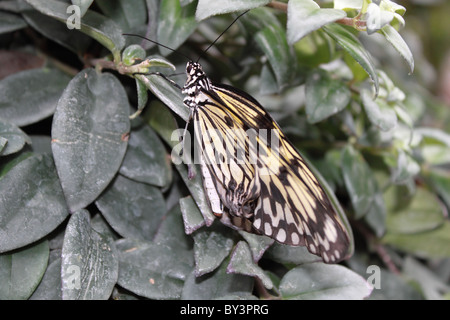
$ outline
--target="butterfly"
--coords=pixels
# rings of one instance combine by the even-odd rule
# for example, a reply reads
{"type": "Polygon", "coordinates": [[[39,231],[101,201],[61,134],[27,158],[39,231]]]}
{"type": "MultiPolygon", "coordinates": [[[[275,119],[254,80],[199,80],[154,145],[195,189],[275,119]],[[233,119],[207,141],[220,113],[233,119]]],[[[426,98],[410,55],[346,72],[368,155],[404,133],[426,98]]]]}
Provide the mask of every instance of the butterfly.
{"type": "MultiPolygon", "coordinates": [[[[247,93],[229,85],[215,83],[210,80],[199,63],[200,56],[195,63],[190,59],[186,66],[187,81],[182,88],[176,83],[162,74],[156,73],[180,89],[185,96],[183,102],[190,110],[190,121],[194,121],[194,130],[197,142],[200,147],[200,163],[205,193],[212,211],[223,223],[236,229],[270,237],[280,243],[293,246],[305,246],[309,252],[321,257],[325,263],[335,263],[348,257],[350,238],[346,228],[333,206],[324,189],[303,158],[289,141],[277,123],[258,101],[247,93]]],[[[244,12],[240,15],[204,50],[203,54],[219,39],[244,12]]],[[[182,55],[171,48],[144,37],[138,36],[182,55]]]]}
{"type": "Polygon", "coordinates": [[[181,91],[186,95],[183,102],[190,109],[196,138],[200,149],[200,162],[205,192],[213,213],[226,224],[245,231],[270,237],[280,243],[295,246],[305,246],[309,252],[319,256],[327,263],[335,263],[346,257],[349,245],[349,236],[344,225],[335,210],[327,194],[302,157],[288,140],[272,117],[255,99],[245,92],[231,86],[212,82],[207,76],[198,62],[189,61],[186,67],[187,80],[181,91]]]}

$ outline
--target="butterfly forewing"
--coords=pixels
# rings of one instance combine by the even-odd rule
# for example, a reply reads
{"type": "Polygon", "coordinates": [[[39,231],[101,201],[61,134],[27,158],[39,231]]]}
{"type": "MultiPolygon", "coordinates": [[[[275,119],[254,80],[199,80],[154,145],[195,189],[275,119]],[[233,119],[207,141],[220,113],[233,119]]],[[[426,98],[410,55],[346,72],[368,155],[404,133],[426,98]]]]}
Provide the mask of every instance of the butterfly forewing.
{"type": "Polygon", "coordinates": [[[299,246],[306,246],[311,253],[321,256],[326,263],[336,262],[346,257],[349,244],[349,237],[345,228],[321,185],[301,156],[287,139],[278,125],[257,101],[246,93],[230,86],[212,83],[206,76],[198,63],[190,62],[187,67],[188,79],[182,92],[188,95],[185,99],[185,103],[193,112],[195,134],[200,146],[205,190],[208,195],[213,211],[225,221],[240,229],[268,236],[284,244],[299,246]]]}

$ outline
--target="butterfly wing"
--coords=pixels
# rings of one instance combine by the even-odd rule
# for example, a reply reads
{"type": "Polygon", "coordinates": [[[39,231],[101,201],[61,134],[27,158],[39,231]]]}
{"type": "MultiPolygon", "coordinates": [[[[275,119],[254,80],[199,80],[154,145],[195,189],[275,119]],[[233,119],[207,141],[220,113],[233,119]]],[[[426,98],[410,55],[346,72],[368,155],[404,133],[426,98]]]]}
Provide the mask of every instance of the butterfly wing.
{"type": "Polygon", "coordinates": [[[324,190],[301,156],[283,134],[279,126],[254,98],[243,92],[230,86],[214,84],[208,91],[204,90],[198,100],[198,107],[194,116],[197,124],[195,129],[208,170],[224,208],[223,213],[228,220],[237,227],[254,233],[266,235],[284,244],[299,246],[306,246],[311,253],[321,256],[325,262],[336,262],[346,257],[349,244],[349,237],[346,230],[324,190]],[[248,134],[252,129],[257,133],[254,144],[248,142],[248,134]],[[244,157],[239,157],[237,152],[228,152],[231,150],[243,151],[244,157]],[[261,136],[260,132],[267,133],[261,136]]]}

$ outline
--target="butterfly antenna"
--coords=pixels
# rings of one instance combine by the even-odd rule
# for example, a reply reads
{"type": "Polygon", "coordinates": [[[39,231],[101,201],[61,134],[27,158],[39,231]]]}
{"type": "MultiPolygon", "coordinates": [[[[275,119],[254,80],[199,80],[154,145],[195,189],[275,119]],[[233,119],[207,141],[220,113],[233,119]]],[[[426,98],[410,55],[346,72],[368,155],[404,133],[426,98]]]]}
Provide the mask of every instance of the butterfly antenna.
{"type": "Polygon", "coordinates": [[[127,36],[131,36],[138,37],[142,39],[146,40],[157,45],[167,49],[185,58],[189,61],[192,61],[192,59],[186,55],[174,49],[160,43],[156,41],[150,39],[144,36],[133,34],[123,33],[123,35],[127,36]]]}
{"type": "Polygon", "coordinates": [[[223,31],[221,33],[210,45],[206,48],[198,58],[196,62],[198,62],[206,53],[222,36],[225,32],[227,32],[238,19],[249,11],[251,10],[247,10],[245,11],[235,18],[233,22],[223,31]]]}

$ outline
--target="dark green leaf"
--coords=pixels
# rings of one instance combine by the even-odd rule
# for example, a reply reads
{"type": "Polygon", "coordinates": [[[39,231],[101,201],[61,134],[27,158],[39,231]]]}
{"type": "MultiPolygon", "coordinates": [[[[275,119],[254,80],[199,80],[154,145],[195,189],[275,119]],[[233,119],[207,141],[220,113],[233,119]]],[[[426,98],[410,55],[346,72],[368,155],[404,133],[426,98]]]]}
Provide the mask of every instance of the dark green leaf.
{"type": "Polygon", "coordinates": [[[367,163],[359,152],[349,145],[343,150],[341,159],[344,181],[354,209],[356,213],[356,218],[361,217],[367,213],[373,202],[375,196],[378,191],[378,186],[371,170],[367,163]]]}
{"type": "Polygon", "coordinates": [[[450,173],[447,171],[435,169],[434,170],[429,172],[428,180],[435,191],[440,195],[447,206],[448,207],[450,207],[450,173]]]}
{"type": "Polygon", "coordinates": [[[212,227],[200,229],[193,235],[194,241],[195,269],[195,274],[197,277],[215,270],[229,254],[234,244],[232,237],[233,234],[231,229],[221,225],[213,225],[212,227]]]}
{"type": "Polygon", "coordinates": [[[120,82],[111,74],[98,74],[92,69],[86,69],[79,73],[69,84],[60,99],[53,119],[52,134],[52,148],[58,173],[69,208],[73,212],[88,205],[97,198],[110,182],[118,170],[126,150],[130,125],[129,120],[129,106],[126,93],[120,82]]]}
{"type": "Polygon", "coordinates": [[[183,120],[187,121],[189,117],[189,112],[188,108],[184,105],[183,100],[184,96],[182,95],[180,90],[169,83],[168,81],[157,75],[151,75],[147,76],[141,75],[136,75],[136,78],[143,82],[148,89],[154,94],[175,113],[180,116],[183,120]]]}
{"type": "Polygon", "coordinates": [[[200,21],[214,15],[246,10],[255,8],[263,6],[269,3],[271,0],[239,0],[217,1],[203,0],[199,0],[196,13],[196,20],[200,21]]]}
{"type": "Polygon", "coordinates": [[[19,126],[23,126],[31,124],[50,116],[55,110],[59,98],[64,89],[69,82],[70,78],[60,71],[53,69],[42,68],[44,69],[35,69],[23,71],[12,75],[0,81],[0,95],[2,98],[0,104],[0,117],[19,126]]]}
{"type": "Polygon", "coordinates": [[[400,234],[388,233],[382,238],[382,242],[406,252],[412,254],[425,258],[450,258],[450,246],[448,245],[450,242],[450,222],[446,220],[441,227],[430,231],[411,234],[400,234]]]}
{"type": "Polygon", "coordinates": [[[378,77],[376,73],[376,69],[371,57],[369,53],[365,49],[356,37],[349,31],[344,27],[334,23],[324,26],[324,29],[331,38],[332,38],[345,50],[359,63],[368,74],[372,80],[374,84],[376,95],[378,95],[379,85],[378,77]]]}
{"type": "Polygon", "coordinates": [[[131,238],[152,240],[157,230],[159,224],[166,211],[166,207],[164,199],[161,192],[158,188],[142,183],[134,181],[118,175],[113,182],[97,200],[96,204],[102,214],[114,230],[122,236],[131,238]]]}
{"type": "Polygon", "coordinates": [[[252,258],[252,254],[249,245],[244,241],[240,241],[236,246],[233,252],[231,257],[230,262],[227,268],[227,272],[241,274],[245,275],[259,278],[265,287],[270,290],[274,287],[274,285],[271,280],[269,276],[254,262],[252,258]]]}
{"type": "Polygon", "coordinates": [[[288,3],[287,37],[289,44],[293,44],[311,32],[320,28],[325,25],[342,18],[346,17],[346,12],[342,10],[324,8],[326,9],[321,9],[317,3],[311,0],[290,0],[288,3]]]}
{"type": "Polygon", "coordinates": [[[274,243],[273,239],[266,236],[253,234],[243,231],[239,231],[240,235],[245,239],[251,251],[253,260],[254,262],[258,262],[268,248],[274,243]]]}
{"type": "Polygon", "coordinates": [[[118,0],[112,2],[108,0],[96,0],[96,5],[98,5],[104,14],[109,17],[115,22],[121,26],[123,30],[127,30],[145,25],[147,20],[147,11],[146,6],[144,0],[135,0],[131,1],[127,0],[118,0]]]}
{"type": "Polygon", "coordinates": [[[388,24],[384,26],[381,30],[382,33],[385,37],[387,41],[391,43],[391,44],[407,62],[409,66],[411,74],[414,70],[414,58],[408,46],[399,33],[395,29],[395,28],[388,24]]]}
{"type": "Polygon", "coordinates": [[[444,223],[444,213],[442,209],[442,205],[438,200],[435,195],[422,188],[417,188],[413,198],[405,198],[404,188],[396,187],[392,187],[385,192],[384,196],[388,212],[386,224],[388,233],[399,233],[406,234],[423,232],[432,230],[444,223]]]}
{"type": "Polygon", "coordinates": [[[127,47],[123,50],[122,55],[122,61],[126,66],[130,66],[145,59],[146,55],[146,54],[145,50],[139,45],[135,44],[127,47]]]}
{"type": "MultiPolygon", "coordinates": [[[[192,33],[196,29],[197,25],[194,14],[196,5],[194,2],[182,7],[181,6],[179,0],[166,0],[161,2],[160,7],[159,23],[158,25],[157,34],[158,42],[176,50],[192,33]]],[[[162,55],[166,55],[172,52],[172,51],[160,46],[159,49],[162,55]]]]}
{"type": "Polygon", "coordinates": [[[344,109],[350,101],[351,95],[350,91],[347,86],[339,80],[332,79],[326,71],[317,70],[308,76],[305,89],[306,93],[306,114],[310,123],[314,123],[319,122],[344,109]]]}
{"type": "Polygon", "coordinates": [[[190,195],[186,197],[179,200],[180,207],[183,217],[184,225],[186,234],[190,234],[192,233],[201,227],[205,225],[205,221],[199,209],[194,201],[190,195]]]}
{"type": "Polygon", "coordinates": [[[255,35],[255,40],[268,59],[276,77],[278,85],[280,90],[287,85],[291,85],[292,79],[296,69],[296,61],[286,39],[285,31],[280,27],[273,25],[269,25],[255,35]]]}
{"type": "Polygon", "coordinates": [[[41,281],[36,289],[30,298],[30,300],[62,300],[61,281],[61,258],[59,258],[49,264],[41,281]]]}
{"type": "Polygon", "coordinates": [[[87,51],[89,45],[93,42],[91,38],[85,34],[74,29],[70,29],[61,24],[61,22],[36,10],[28,10],[21,13],[29,25],[46,37],[77,54],[87,51]]]}
{"type": "Polygon", "coordinates": [[[89,214],[85,209],[72,214],[71,218],[66,228],[62,253],[61,277],[62,279],[62,297],[66,300],[76,300],[109,299],[118,276],[118,258],[114,242],[111,236],[96,231],[91,227],[89,214]]]}
{"type": "Polygon", "coordinates": [[[372,93],[368,90],[362,89],[360,94],[365,110],[370,121],[382,131],[388,131],[394,128],[397,124],[397,118],[396,113],[393,107],[389,106],[384,98],[378,97],[374,99],[372,93]]]}
{"type": "Polygon", "coordinates": [[[28,25],[27,24],[20,16],[13,14],[5,12],[0,12],[0,34],[11,32],[24,28],[28,25]]]}
{"type": "Polygon", "coordinates": [[[31,140],[26,133],[14,125],[10,123],[5,122],[4,120],[0,119],[0,138],[4,139],[3,143],[4,147],[0,149],[0,155],[3,156],[7,155],[12,154],[19,151],[24,147],[25,143],[31,144],[31,140]]]}
{"type": "MultiPolygon", "coordinates": [[[[122,30],[115,22],[96,12],[88,10],[83,17],[80,22],[81,31],[86,34],[95,39],[112,52],[118,60],[120,51],[125,46],[125,41],[122,35],[122,30]]],[[[37,0],[25,0],[37,10],[42,13],[58,20],[65,24],[72,13],[67,13],[68,4],[63,2],[52,0],[41,1],[37,0]]]]}
{"type": "Polygon", "coordinates": [[[47,240],[31,246],[14,252],[9,254],[0,254],[0,300],[16,300],[27,299],[31,295],[38,285],[45,272],[49,255],[49,249],[47,240]]]}
{"type": "Polygon", "coordinates": [[[183,299],[200,300],[220,299],[226,296],[237,294],[241,295],[244,292],[250,294],[253,287],[253,278],[238,274],[228,274],[226,269],[228,262],[224,261],[220,267],[213,272],[197,278],[194,270],[187,278],[184,285],[181,298],[183,299]]]}
{"type": "Polygon", "coordinates": [[[310,253],[306,247],[298,246],[289,246],[280,244],[276,242],[266,251],[265,256],[271,259],[280,263],[287,264],[294,264],[296,265],[313,262],[320,261],[319,257],[310,253]]]}
{"type": "Polygon", "coordinates": [[[331,300],[340,299],[346,300],[363,299],[369,296],[372,290],[368,283],[360,276],[349,269],[339,265],[328,265],[320,263],[310,263],[299,266],[286,273],[280,283],[280,291],[283,298],[288,299],[301,299],[307,300],[312,299],[316,300],[333,299],[331,300]]]}
{"type": "Polygon", "coordinates": [[[192,268],[192,252],[184,251],[183,254],[173,252],[170,247],[163,244],[158,244],[128,239],[122,239],[117,242],[117,247],[120,253],[120,264],[118,284],[122,287],[132,292],[145,297],[153,299],[174,299],[180,297],[184,280],[192,268]]]}
{"type": "Polygon", "coordinates": [[[170,247],[173,254],[177,254],[178,251],[182,255],[189,251],[191,256],[193,256],[192,249],[193,242],[191,237],[187,235],[184,231],[182,215],[180,208],[180,206],[176,205],[164,216],[156,234],[153,240],[154,243],[162,244],[170,247]]]}
{"type": "Polygon", "coordinates": [[[53,161],[50,155],[35,155],[27,158],[16,165],[5,174],[0,181],[0,193],[2,196],[0,200],[0,252],[3,252],[22,247],[35,241],[43,237],[55,229],[67,216],[68,212],[60,184],[53,161]]]}
{"type": "Polygon", "coordinates": [[[166,187],[171,183],[172,177],[172,169],[169,156],[166,152],[165,148],[161,141],[154,131],[148,125],[142,124],[131,131],[127,150],[121,167],[120,168],[120,173],[131,179],[161,187],[166,187]]]}

